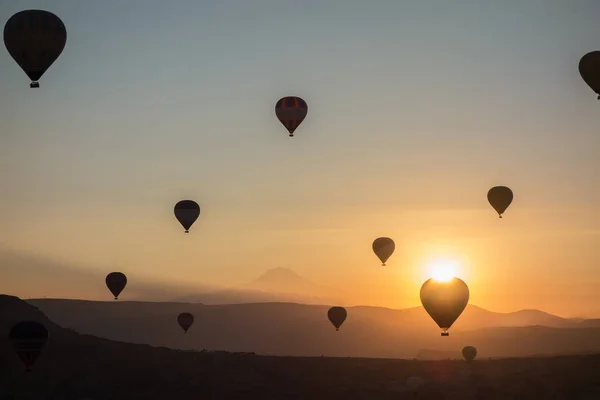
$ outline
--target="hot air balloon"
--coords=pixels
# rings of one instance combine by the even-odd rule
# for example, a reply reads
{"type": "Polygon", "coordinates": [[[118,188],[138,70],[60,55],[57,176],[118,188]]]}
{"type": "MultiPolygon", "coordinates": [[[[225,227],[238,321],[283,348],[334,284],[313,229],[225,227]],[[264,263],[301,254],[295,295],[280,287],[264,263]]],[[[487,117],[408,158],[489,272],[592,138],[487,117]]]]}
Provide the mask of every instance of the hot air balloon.
{"type": "Polygon", "coordinates": [[[335,307],[331,307],[328,311],[328,317],[330,321],[334,326],[337,332],[341,326],[345,320],[347,316],[347,312],[344,307],[333,306],[335,307]]]}
{"type": "Polygon", "coordinates": [[[33,321],[22,321],[12,327],[9,334],[9,340],[11,343],[14,350],[23,363],[25,364],[27,372],[31,371],[31,368],[43,350],[48,340],[48,331],[41,323],[33,321]]]}
{"type": "Polygon", "coordinates": [[[106,277],[106,284],[109,289],[114,296],[114,299],[117,300],[119,295],[125,287],[127,283],[127,278],[123,273],[119,272],[110,272],[106,277]]]}
{"type": "Polygon", "coordinates": [[[7,22],[4,29],[4,43],[9,53],[32,81],[29,87],[34,88],[39,88],[39,79],[61,54],[66,44],[67,34],[65,26],[59,17],[50,12],[41,10],[24,10],[13,15],[7,22]]]}
{"type": "Polygon", "coordinates": [[[189,233],[189,230],[200,214],[200,206],[195,201],[189,200],[181,200],[175,205],[174,210],[175,215],[177,219],[185,229],[185,233],[189,233]]]}
{"type": "Polygon", "coordinates": [[[449,336],[448,330],[461,314],[468,303],[469,297],[469,290],[465,282],[456,277],[447,282],[439,282],[431,278],[424,283],[420,291],[420,299],[425,310],[442,330],[441,336],[449,336]]]}
{"type": "Polygon", "coordinates": [[[593,51],[584,55],[581,59],[579,63],[579,71],[582,78],[587,85],[598,95],[598,99],[600,100],[600,51],[593,51]]]}
{"type": "Polygon", "coordinates": [[[462,351],[463,357],[469,362],[473,361],[475,358],[477,354],[477,351],[475,347],[469,346],[467,346],[462,349],[462,351]]]}
{"type": "Polygon", "coordinates": [[[503,186],[498,186],[491,188],[488,192],[487,197],[489,202],[492,206],[497,212],[500,218],[502,218],[502,215],[506,210],[512,202],[513,198],[513,193],[511,189],[507,187],[503,186]]]}
{"type": "Polygon", "coordinates": [[[380,237],[375,239],[372,246],[374,252],[381,261],[383,267],[388,259],[393,253],[395,249],[395,245],[394,241],[390,238],[386,237],[380,237]]]}
{"type": "Polygon", "coordinates": [[[188,329],[191,327],[194,322],[194,316],[190,313],[185,312],[178,315],[177,320],[179,325],[183,328],[185,333],[187,333],[188,329]]]}
{"type": "Polygon", "coordinates": [[[275,106],[275,112],[277,117],[289,132],[289,136],[292,137],[294,132],[306,117],[308,109],[307,104],[302,98],[294,96],[290,96],[288,97],[284,97],[278,100],[275,106]]]}

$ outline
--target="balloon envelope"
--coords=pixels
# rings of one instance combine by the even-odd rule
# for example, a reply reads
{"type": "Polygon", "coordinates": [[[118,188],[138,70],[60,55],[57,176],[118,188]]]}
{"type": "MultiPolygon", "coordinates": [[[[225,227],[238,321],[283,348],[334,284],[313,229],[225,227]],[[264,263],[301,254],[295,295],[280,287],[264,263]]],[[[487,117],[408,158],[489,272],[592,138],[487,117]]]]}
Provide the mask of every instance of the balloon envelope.
{"type": "Polygon", "coordinates": [[[66,44],[67,34],[65,26],[59,17],[50,12],[41,10],[24,10],[13,15],[7,22],[4,28],[4,43],[9,53],[32,81],[31,87],[40,87],[37,82],[46,71],[56,60],[62,52],[66,44]]]}
{"type": "Polygon", "coordinates": [[[288,131],[290,137],[294,136],[294,132],[306,117],[308,109],[307,104],[302,98],[294,96],[287,96],[289,97],[284,97],[278,100],[275,106],[275,112],[278,119],[285,127],[288,131]]]}
{"type": "Polygon", "coordinates": [[[178,315],[177,319],[178,323],[183,329],[186,334],[188,330],[191,327],[194,322],[194,316],[190,313],[185,312],[178,315]]]}
{"type": "Polygon", "coordinates": [[[431,278],[424,283],[420,291],[420,297],[423,307],[430,316],[442,330],[442,336],[448,336],[448,330],[461,314],[467,306],[469,298],[469,289],[465,282],[460,279],[455,277],[451,281],[445,282],[440,282],[431,278]]]}
{"type": "Polygon", "coordinates": [[[119,295],[125,287],[127,283],[127,278],[123,273],[119,272],[112,272],[107,275],[106,280],[106,284],[109,289],[114,296],[115,300],[117,300],[119,295]]]}
{"type": "Polygon", "coordinates": [[[181,224],[184,228],[186,233],[189,233],[189,230],[200,214],[200,206],[195,201],[191,200],[181,200],[175,205],[174,209],[174,213],[177,219],[181,224]]]}
{"type": "Polygon", "coordinates": [[[488,192],[487,197],[489,202],[499,215],[502,219],[502,215],[513,201],[513,193],[511,189],[507,187],[503,186],[497,186],[492,188],[488,192]]]}
{"type": "Polygon", "coordinates": [[[600,99],[600,51],[593,51],[586,54],[580,59],[579,66],[579,71],[582,78],[587,85],[598,95],[598,99],[600,99]]]}
{"type": "Polygon", "coordinates": [[[462,353],[464,358],[469,362],[474,360],[477,354],[477,351],[475,347],[469,346],[467,346],[463,348],[462,353]]]}
{"type": "Polygon", "coordinates": [[[33,321],[22,321],[13,326],[9,333],[9,341],[11,342],[13,349],[25,365],[29,372],[44,348],[48,339],[48,331],[41,323],[33,321]]]}
{"type": "Polygon", "coordinates": [[[335,307],[331,307],[328,311],[328,317],[331,323],[333,324],[337,332],[345,320],[347,316],[347,312],[344,307],[333,306],[335,307]]]}
{"type": "Polygon", "coordinates": [[[381,237],[374,240],[372,247],[374,252],[381,261],[384,267],[386,262],[393,253],[395,249],[395,245],[394,241],[390,238],[386,237],[381,237]]]}

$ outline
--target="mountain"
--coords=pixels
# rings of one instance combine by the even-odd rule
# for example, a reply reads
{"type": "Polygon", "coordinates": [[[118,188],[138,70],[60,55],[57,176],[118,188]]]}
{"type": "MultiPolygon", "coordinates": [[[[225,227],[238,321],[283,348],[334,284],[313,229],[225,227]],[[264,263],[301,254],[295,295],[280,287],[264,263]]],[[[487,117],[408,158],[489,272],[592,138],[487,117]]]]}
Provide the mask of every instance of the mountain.
{"type": "MultiPolygon", "coordinates": [[[[123,295],[124,299],[140,301],[162,301],[189,302],[209,304],[227,304],[269,302],[293,302],[309,304],[343,304],[343,296],[329,288],[319,286],[299,276],[289,269],[278,268],[267,271],[255,281],[238,287],[226,288],[205,284],[186,284],[138,279],[131,279],[123,295]]],[[[39,297],[57,298],[67,291],[74,293],[74,297],[102,300],[111,297],[105,285],[105,277],[108,272],[122,269],[117,266],[109,266],[103,271],[91,268],[80,268],[60,261],[13,251],[0,247],[0,281],[5,289],[20,293],[27,293],[29,297],[39,297]],[[55,276],[69,276],[66,280],[55,280],[55,276]],[[56,281],[52,286],[44,284],[50,279],[56,281]]],[[[126,268],[123,272],[127,274],[126,268]]]]}
{"type": "MultiPolygon", "coordinates": [[[[39,309],[15,297],[0,295],[0,329],[6,332],[16,323],[23,320],[35,320],[44,324],[49,331],[48,344],[30,373],[24,373],[24,368],[10,347],[4,333],[0,341],[0,399],[122,400],[139,399],[180,399],[184,398],[225,399],[251,398],[270,399],[374,399],[413,398],[431,399],[504,398],[508,395],[515,398],[546,398],[593,399],[600,398],[597,373],[600,368],[600,355],[492,360],[481,357],[470,365],[460,361],[426,361],[319,357],[315,358],[271,357],[237,353],[180,351],[164,348],[107,340],[62,328],[48,319],[39,309]],[[410,377],[421,377],[422,385],[415,389],[407,386],[410,377]]],[[[494,334],[507,346],[524,345],[547,340],[544,336],[558,329],[564,338],[573,335],[570,344],[581,343],[580,331],[595,339],[600,332],[596,329],[562,329],[533,327],[524,329],[535,332],[527,339],[527,332],[497,329],[494,334]]],[[[151,303],[89,302],[71,301],[71,306],[102,311],[107,305],[115,315],[115,323],[128,322],[124,317],[151,303]]],[[[267,324],[261,326],[263,334],[273,341],[286,340],[281,332],[273,332],[267,324]]],[[[186,306],[205,307],[201,305],[157,304],[156,315],[169,309],[186,306]]],[[[333,336],[335,342],[347,342],[342,330],[333,336]]],[[[362,346],[377,340],[376,336],[362,337],[362,346]]],[[[185,342],[189,337],[179,332],[177,342],[185,342]]],[[[238,332],[237,339],[241,344],[245,341],[245,335],[238,332]]],[[[257,305],[241,305],[242,312],[257,305]]],[[[277,309],[285,305],[259,305],[277,309]]],[[[232,327],[212,327],[221,332],[232,327]]],[[[89,315],[87,319],[93,321],[95,316],[89,315]]],[[[162,326],[154,326],[159,332],[162,326]]]]}
{"type": "Polygon", "coordinates": [[[292,270],[288,268],[282,268],[281,267],[268,270],[255,280],[245,285],[244,288],[251,290],[255,290],[272,292],[291,293],[314,295],[322,295],[326,288],[319,286],[300,276],[292,270]]]}
{"type": "MultiPolygon", "coordinates": [[[[511,327],[539,325],[549,327],[576,327],[582,321],[568,319],[560,317],[538,310],[524,310],[508,313],[502,313],[492,312],[473,305],[468,305],[468,311],[463,314],[452,328],[456,330],[470,329],[468,330],[492,327],[511,327]]],[[[597,327],[600,327],[598,323],[597,327]]]]}
{"type": "Polygon", "coordinates": [[[241,286],[217,291],[195,293],[175,298],[175,302],[189,302],[213,305],[222,304],[256,303],[273,302],[288,302],[308,304],[343,304],[342,295],[330,288],[318,285],[297,274],[293,270],[286,268],[274,268],[267,271],[255,280],[241,286]]]}
{"type": "Polygon", "coordinates": [[[578,326],[581,327],[591,328],[594,327],[599,327],[600,325],[600,319],[598,318],[592,318],[594,319],[578,320],[578,326]]]}
{"type": "Polygon", "coordinates": [[[600,351],[600,343],[592,336],[600,332],[600,325],[585,326],[579,321],[572,322],[538,311],[529,311],[503,314],[494,313],[470,304],[451,331],[450,337],[440,340],[439,330],[421,307],[402,310],[394,310],[377,307],[347,307],[348,317],[339,332],[335,331],[326,317],[329,306],[282,303],[270,303],[215,305],[180,303],[161,303],[113,301],[103,302],[51,299],[34,299],[29,301],[62,326],[109,339],[182,349],[212,349],[273,355],[306,356],[338,356],[396,358],[415,358],[420,350],[454,351],[470,343],[477,346],[482,357],[508,357],[595,351],[600,351]],[[175,319],[180,312],[191,312],[197,319],[183,341],[175,319]],[[528,326],[540,321],[552,324],[544,327],[528,326]],[[509,322],[520,325],[508,326],[509,322]],[[520,341],[529,345],[520,346],[520,341]]]}

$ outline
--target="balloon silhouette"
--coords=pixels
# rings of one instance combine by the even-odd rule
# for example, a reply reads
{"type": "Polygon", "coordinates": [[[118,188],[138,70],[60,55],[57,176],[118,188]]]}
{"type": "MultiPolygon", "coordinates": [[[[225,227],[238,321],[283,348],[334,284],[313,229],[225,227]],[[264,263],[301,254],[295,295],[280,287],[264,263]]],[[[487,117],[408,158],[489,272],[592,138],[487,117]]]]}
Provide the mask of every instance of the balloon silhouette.
{"type": "Polygon", "coordinates": [[[475,358],[477,354],[477,351],[475,347],[469,346],[467,346],[463,348],[462,353],[463,357],[469,362],[473,361],[475,358]]]}
{"type": "Polygon", "coordinates": [[[430,316],[442,330],[441,336],[449,336],[448,330],[461,314],[468,303],[469,297],[469,290],[465,282],[460,279],[455,277],[450,282],[438,282],[432,278],[426,281],[422,286],[420,292],[420,297],[423,307],[430,316]]]}
{"type": "Polygon", "coordinates": [[[106,284],[109,289],[114,296],[114,299],[117,300],[119,295],[125,287],[127,283],[127,278],[123,273],[119,272],[110,272],[106,277],[106,284]]]}
{"type": "Polygon", "coordinates": [[[288,130],[290,138],[294,136],[294,132],[306,117],[308,110],[307,103],[302,98],[294,96],[287,97],[284,97],[277,101],[275,108],[275,112],[278,119],[285,127],[288,130]]]}
{"type": "Polygon", "coordinates": [[[31,371],[31,368],[43,350],[48,340],[48,331],[41,323],[33,321],[22,321],[13,326],[9,333],[9,341],[10,341],[14,351],[25,365],[27,372],[31,371]]]}
{"type": "Polygon", "coordinates": [[[31,80],[30,88],[39,88],[39,80],[46,71],[56,60],[62,52],[66,44],[67,34],[65,26],[59,17],[50,12],[41,10],[24,10],[13,15],[7,22],[4,28],[4,43],[9,53],[16,62],[24,71],[31,80]]]}
{"type": "Polygon", "coordinates": [[[177,219],[185,229],[185,233],[189,233],[189,230],[200,214],[200,206],[195,201],[189,200],[181,200],[175,205],[174,210],[174,214],[177,219]]]}
{"type": "Polygon", "coordinates": [[[178,323],[183,329],[186,334],[188,330],[193,324],[194,322],[194,316],[190,313],[185,312],[178,315],[177,319],[178,323]]]}
{"type": "Polygon", "coordinates": [[[511,189],[507,187],[503,186],[498,186],[491,188],[488,192],[487,197],[489,202],[492,206],[497,212],[500,218],[502,218],[502,215],[513,201],[513,193],[511,189]]]}
{"type": "Polygon", "coordinates": [[[598,99],[600,100],[600,51],[593,51],[586,54],[580,59],[579,66],[579,72],[582,78],[587,85],[598,95],[598,99]]]}
{"type": "Polygon", "coordinates": [[[374,240],[372,247],[374,252],[381,261],[384,267],[386,262],[393,253],[395,249],[395,245],[394,241],[390,238],[386,237],[381,237],[374,240]]]}
{"type": "Polygon", "coordinates": [[[347,316],[347,312],[346,312],[345,308],[336,306],[332,307],[328,310],[328,318],[332,324],[333,324],[336,329],[336,331],[339,331],[340,326],[342,325],[345,320],[347,316]]]}

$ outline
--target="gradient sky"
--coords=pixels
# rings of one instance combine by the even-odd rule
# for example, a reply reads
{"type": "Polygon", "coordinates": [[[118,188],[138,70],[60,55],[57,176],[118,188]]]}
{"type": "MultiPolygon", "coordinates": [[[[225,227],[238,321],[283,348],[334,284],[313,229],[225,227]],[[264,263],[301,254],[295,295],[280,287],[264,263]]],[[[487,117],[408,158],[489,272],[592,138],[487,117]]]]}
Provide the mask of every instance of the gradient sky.
{"type": "MultiPolygon", "coordinates": [[[[88,1],[0,1],[0,24],[22,9],[42,8],[56,13],[65,23],[69,35],[64,53],[40,80],[40,90],[29,90],[29,81],[4,48],[0,52],[0,239],[1,251],[31,255],[99,274],[121,269],[131,280],[144,279],[168,283],[235,285],[249,281],[271,267],[288,267],[312,281],[351,292],[348,303],[404,307],[419,305],[418,288],[428,276],[434,259],[459,262],[458,273],[471,287],[471,303],[497,311],[536,308],[566,316],[600,316],[600,172],[598,123],[600,102],[578,75],[577,62],[586,52],[600,49],[596,0],[426,0],[416,1],[302,0],[171,1],[143,0],[92,2],[88,1]],[[292,140],[273,114],[275,101],[284,95],[301,95],[309,105],[309,114],[292,140]],[[187,236],[173,217],[173,205],[183,197],[198,200],[203,213],[187,236]],[[485,199],[488,188],[497,185],[511,186],[516,198],[501,221],[485,199]],[[371,241],[377,236],[393,236],[398,248],[386,267],[381,267],[371,250],[371,241]]],[[[15,265],[0,265],[0,291],[27,297],[45,296],[83,297],[64,275],[16,282],[15,265]]]]}

